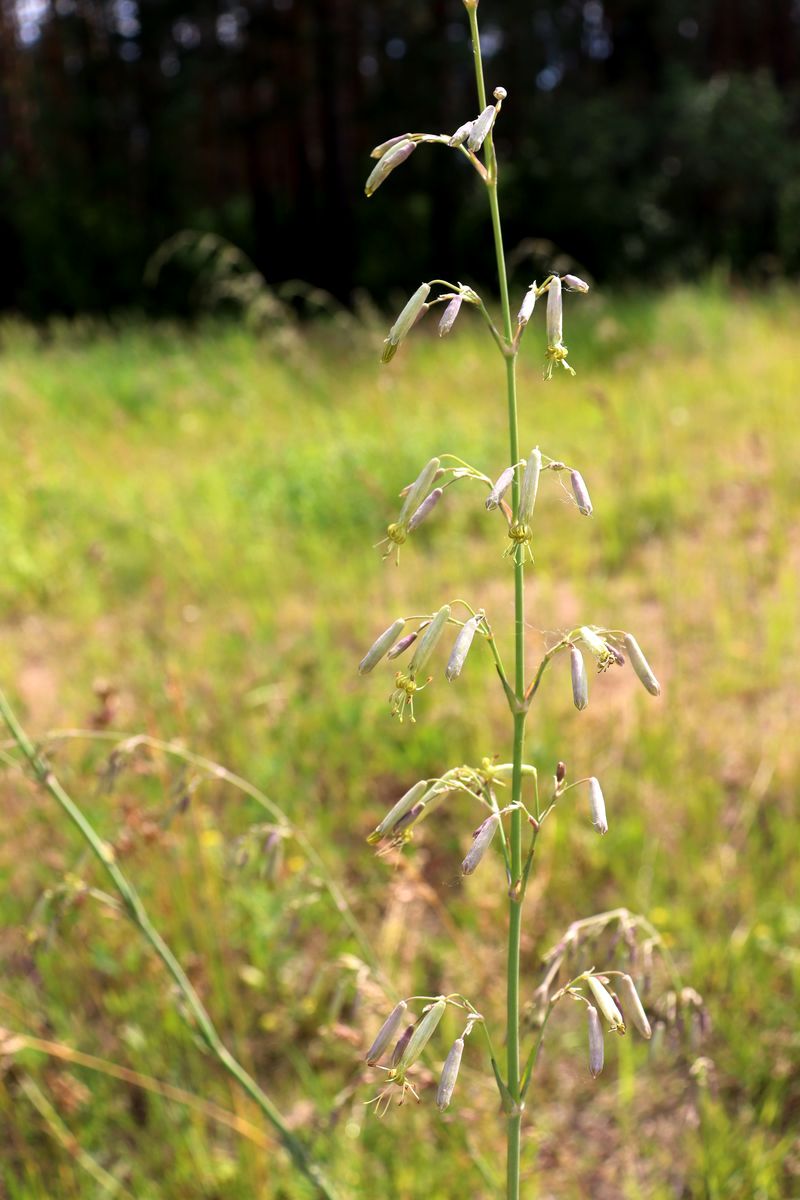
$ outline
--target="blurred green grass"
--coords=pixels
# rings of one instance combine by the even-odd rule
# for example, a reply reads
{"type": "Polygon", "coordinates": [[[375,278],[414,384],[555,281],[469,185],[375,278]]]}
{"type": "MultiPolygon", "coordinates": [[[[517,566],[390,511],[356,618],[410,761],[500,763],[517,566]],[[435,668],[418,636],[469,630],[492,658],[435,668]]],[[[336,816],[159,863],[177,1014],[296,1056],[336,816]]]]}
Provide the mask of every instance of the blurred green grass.
{"type": "MultiPolygon", "coordinates": [[[[418,725],[401,727],[388,718],[389,669],[359,680],[353,665],[390,618],[462,596],[486,608],[508,657],[512,597],[500,521],[462,484],[404,549],[399,570],[372,550],[403,486],[432,453],[455,452],[494,476],[506,465],[503,373],[492,347],[463,328],[443,344],[419,330],[387,370],[377,367],[378,331],[330,321],[276,346],[235,327],[52,326],[45,336],[11,323],[0,332],[3,491],[0,500],[0,677],[36,736],[56,727],[90,725],[169,738],[225,764],[262,788],[317,845],[401,994],[462,989],[501,1028],[504,888],[498,862],[461,884],[457,868],[474,819],[453,803],[430,819],[399,866],[374,858],[363,839],[390,801],[415,778],[509,749],[509,720],[489,662],[474,652],[458,685],[439,679],[418,699],[418,725]]],[[[610,834],[596,839],[581,803],[563,809],[545,836],[524,933],[524,995],[531,997],[539,977],[539,956],[574,918],[623,904],[654,919],[714,1020],[708,1043],[655,1058],[625,1038],[595,1084],[585,1069],[584,1029],[576,1013],[558,1010],[529,1105],[526,1196],[786,1198],[800,1189],[794,1132],[800,1103],[796,1009],[800,909],[796,847],[800,457],[796,339],[800,300],[789,288],[750,298],[714,282],[653,298],[638,294],[570,301],[566,331],[578,377],[542,385],[537,333],[529,332],[521,367],[521,440],[580,467],[590,486],[596,515],[583,521],[553,478],[541,489],[529,608],[529,666],[556,630],[584,621],[635,630],[665,688],[653,703],[626,671],[593,680],[589,710],[574,712],[563,666],[548,674],[530,724],[529,755],[546,773],[563,757],[573,778],[596,772],[608,798],[610,834]]],[[[119,853],[226,1036],[316,1149],[346,1196],[496,1195],[503,1136],[490,1081],[472,1045],[450,1115],[441,1119],[427,1090],[421,1108],[395,1110],[380,1124],[365,1107],[376,1081],[358,1062],[385,1002],[315,873],[292,842],[277,886],[240,861],[243,836],[266,816],[252,800],[173,761],[142,756],[108,779],[109,743],[71,742],[52,749],[59,771],[119,853]]],[[[182,1026],[167,981],[121,920],[92,900],[58,893],[66,876],[102,885],[71,832],[13,769],[3,776],[1,1026],[75,1047],[194,1091],[258,1123],[182,1026]]],[[[28,1050],[5,1056],[0,1112],[5,1147],[0,1185],[9,1200],[106,1195],[56,1140],[19,1081],[34,1078],[85,1151],[138,1197],[303,1196],[280,1158],[166,1099],[28,1050]]]]}

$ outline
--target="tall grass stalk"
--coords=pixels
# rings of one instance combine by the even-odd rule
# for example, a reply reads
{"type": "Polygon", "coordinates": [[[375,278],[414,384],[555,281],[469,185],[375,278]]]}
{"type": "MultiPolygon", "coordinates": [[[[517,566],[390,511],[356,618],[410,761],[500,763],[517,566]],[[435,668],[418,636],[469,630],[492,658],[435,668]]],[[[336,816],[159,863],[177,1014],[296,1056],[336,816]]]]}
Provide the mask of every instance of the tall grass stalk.
{"type": "Polygon", "coordinates": [[[81,809],[64,789],[45,758],[30,740],[4,695],[0,691],[0,715],[37,781],[75,826],[109,878],[121,901],[125,912],[169,972],[184,1001],[191,1020],[209,1051],[252,1099],[269,1122],[295,1166],[324,1200],[337,1200],[335,1192],[300,1140],[290,1130],[274,1103],[224,1044],[200,998],[175,955],[153,924],[136,890],[118,864],[112,847],[100,837],[81,809]]]}
{"type": "MultiPolygon", "coordinates": [[[[507,93],[498,86],[488,102],[478,26],[478,0],[463,0],[469,20],[479,114],[452,134],[407,133],[375,148],[377,163],[364,189],[370,197],[421,143],[447,145],[467,158],[486,188],[495,254],[502,320],[499,330],[478,293],[466,286],[438,279],[422,283],[399,315],[386,340],[381,360],[388,364],[417,321],[435,304],[447,303],[438,332],[448,334],[463,304],[478,309],[503,359],[506,380],[509,465],[494,485],[487,474],[449,453],[431,459],[408,489],[399,518],[387,528],[386,554],[399,560],[400,549],[453,483],[465,479],[490,487],[487,510],[502,509],[507,522],[514,581],[514,668],[509,680],[486,613],[457,598],[424,618],[399,617],[380,635],[359,666],[367,674],[386,654],[393,659],[416,643],[408,668],[397,673],[391,712],[414,721],[414,699],[431,681],[423,672],[448,623],[461,627],[445,674],[450,681],[459,675],[474,632],[482,635],[488,644],[505,693],[513,725],[511,762],[500,768],[485,759],[480,768],[456,767],[434,781],[421,781],[403,797],[368,839],[403,846],[432,807],[454,791],[469,794],[489,810],[463,863],[464,875],[474,872],[492,842],[499,842],[505,861],[508,890],[506,974],[505,1071],[500,1070],[484,1019],[469,999],[461,995],[412,997],[424,1005],[419,1021],[405,1030],[386,1069],[390,1086],[377,1097],[379,1111],[388,1105],[392,1084],[416,1094],[407,1070],[414,1064],[403,1045],[428,1044],[448,1003],[465,1014],[466,1028],[447,1056],[439,1096],[450,1102],[467,1035],[478,1026],[485,1036],[506,1119],[506,1200],[518,1200],[520,1193],[521,1133],[526,1094],[550,1013],[558,1000],[568,995],[585,1007],[589,1022],[590,1071],[595,1077],[602,1068],[602,1036],[596,1003],[609,1029],[624,1034],[626,1025],[612,994],[614,971],[598,977],[591,968],[559,988],[555,987],[564,956],[556,954],[543,986],[540,1032],[523,1064],[520,1019],[520,939],[523,908],[539,830],[561,797],[577,784],[588,785],[592,823],[599,834],[607,832],[604,796],[595,777],[567,785],[560,765],[549,803],[541,803],[537,769],[525,761],[526,717],[547,667],[558,653],[570,651],[576,709],[589,703],[582,649],[595,658],[599,670],[624,663],[623,647],[646,689],[657,696],[660,687],[631,634],[585,625],[567,633],[545,653],[529,685],[526,674],[525,617],[525,566],[532,561],[532,524],[540,477],[552,472],[568,474],[579,513],[590,517],[593,507],[581,473],[541,454],[538,446],[520,459],[516,368],[521,342],[539,297],[547,300],[546,380],[559,365],[572,375],[562,334],[562,289],[582,293],[589,287],[577,277],[552,274],[531,285],[513,322],[498,192],[499,172],[492,131],[507,93]],[[500,808],[494,789],[501,771],[511,776],[510,802],[500,808]],[[417,632],[399,638],[408,620],[420,621],[417,632]],[[526,802],[523,782],[532,780],[534,796],[526,802]],[[511,504],[502,499],[510,484],[511,504]],[[460,621],[462,607],[471,615],[460,621]]],[[[367,1059],[377,1064],[401,1017],[389,1017],[367,1059]]],[[[610,913],[577,924],[594,934],[608,927],[610,913]]],[[[628,931],[645,926],[625,913],[628,931]]],[[[636,1028],[649,1030],[646,1020],[636,1028]]]]}

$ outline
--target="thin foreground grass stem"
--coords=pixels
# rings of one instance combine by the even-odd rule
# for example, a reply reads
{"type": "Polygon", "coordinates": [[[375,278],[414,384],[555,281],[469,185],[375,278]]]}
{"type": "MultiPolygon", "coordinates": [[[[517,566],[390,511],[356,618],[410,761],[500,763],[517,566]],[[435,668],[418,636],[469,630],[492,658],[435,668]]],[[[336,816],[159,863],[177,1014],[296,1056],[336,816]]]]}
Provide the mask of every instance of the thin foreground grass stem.
{"type": "Polygon", "coordinates": [[[299,1139],[289,1130],[275,1104],[225,1046],[203,1004],[173,952],[152,924],[136,891],[116,862],[112,847],[100,837],[82,811],[64,789],[44,758],[36,749],[17,719],[5,696],[0,691],[0,714],[16,744],[26,759],[36,780],[72,821],[110,879],[121,899],[127,914],[165,966],[178,988],[205,1043],[220,1063],[252,1099],[275,1130],[285,1150],[296,1168],[325,1200],[336,1200],[336,1194],[299,1139]]]}

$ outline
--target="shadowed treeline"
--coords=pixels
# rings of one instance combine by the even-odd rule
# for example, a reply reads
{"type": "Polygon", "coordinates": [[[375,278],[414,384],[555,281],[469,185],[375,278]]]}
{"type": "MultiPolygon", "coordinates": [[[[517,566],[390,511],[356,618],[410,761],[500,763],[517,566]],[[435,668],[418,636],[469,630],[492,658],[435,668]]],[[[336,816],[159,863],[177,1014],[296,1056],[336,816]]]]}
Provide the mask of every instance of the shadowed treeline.
{"type": "MultiPolygon", "coordinates": [[[[141,283],[145,261],[161,241],[183,228],[213,230],[244,248],[272,283],[298,277],[347,299],[357,284],[380,296],[391,282],[410,283],[435,259],[438,274],[488,274],[492,250],[483,235],[483,211],[467,166],[438,147],[418,151],[377,200],[366,203],[361,192],[373,143],[407,129],[449,130],[475,114],[461,0],[402,3],[398,0],[195,0],[0,0],[0,304],[36,315],[141,305],[180,310],[188,302],[185,282],[174,269],[154,294],[141,283]],[[453,208],[453,182],[464,179],[464,203],[453,208]]],[[[543,235],[591,273],[608,278],[644,271],[675,275],[722,260],[738,270],[793,270],[800,261],[800,176],[797,148],[800,17],[792,0],[585,0],[482,0],[487,76],[510,91],[498,132],[511,246],[543,235]]]]}

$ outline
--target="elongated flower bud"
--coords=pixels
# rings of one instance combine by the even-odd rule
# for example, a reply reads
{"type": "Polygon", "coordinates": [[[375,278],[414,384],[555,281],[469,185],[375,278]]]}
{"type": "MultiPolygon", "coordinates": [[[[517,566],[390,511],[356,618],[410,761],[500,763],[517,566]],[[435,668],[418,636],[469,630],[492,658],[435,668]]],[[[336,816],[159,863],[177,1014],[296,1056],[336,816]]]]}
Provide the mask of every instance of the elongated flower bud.
{"type": "Polygon", "coordinates": [[[598,635],[591,627],[582,626],[579,631],[582,639],[594,655],[600,659],[608,655],[608,646],[605,640],[598,635]]]}
{"type": "Polygon", "coordinates": [[[591,777],[589,781],[590,805],[592,824],[599,834],[603,835],[608,832],[605,804],[603,794],[599,782],[596,777],[591,777]]]}
{"type": "Polygon", "coordinates": [[[488,849],[500,824],[500,815],[493,812],[481,825],[474,836],[472,845],[462,863],[461,869],[463,874],[468,875],[474,872],[488,849]]]}
{"type": "Polygon", "coordinates": [[[371,197],[393,170],[407,160],[416,148],[413,141],[401,139],[385,151],[368,177],[364,189],[367,197],[371,197]]]}
{"type": "Polygon", "coordinates": [[[548,347],[559,347],[563,341],[563,312],[561,282],[559,276],[553,276],[548,288],[546,327],[548,347]]]}
{"type": "Polygon", "coordinates": [[[447,1006],[445,998],[441,997],[432,1004],[417,1023],[406,1047],[397,1064],[398,1068],[405,1069],[411,1066],[419,1057],[435,1031],[442,1017],[447,1006]]]}
{"type": "Polygon", "coordinates": [[[482,619],[479,614],[468,619],[458,634],[451,653],[445,672],[446,678],[451,681],[459,676],[477,630],[482,619]]]}
{"type": "Polygon", "coordinates": [[[449,140],[448,145],[453,148],[461,147],[473,131],[474,121],[468,121],[461,125],[455,132],[449,140]]]}
{"type": "Polygon", "coordinates": [[[393,830],[399,820],[409,812],[425,793],[428,785],[428,780],[421,780],[413,785],[392,808],[366,840],[371,844],[376,843],[393,830]]]}
{"type": "Polygon", "coordinates": [[[572,274],[568,274],[562,277],[563,284],[571,291],[587,294],[589,290],[589,285],[582,279],[572,274]]]}
{"type": "Polygon", "coordinates": [[[357,673],[364,675],[372,671],[375,666],[387,653],[405,624],[404,618],[398,618],[375,641],[359,664],[357,673]]]}
{"type": "Polygon", "coordinates": [[[619,994],[624,1010],[630,1017],[636,1029],[647,1039],[651,1038],[651,1027],[631,975],[625,974],[619,981],[619,994]]]}
{"type": "Polygon", "coordinates": [[[563,782],[566,777],[567,770],[566,765],[563,761],[559,761],[556,770],[556,781],[559,783],[563,782]]]}
{"type": "Polygon", "coordinates": [[[486,509],[490,511],[499,507],[501,500],[513,481],[516,469],[512,466],[505,469],[498,478],[485,502],[486,509]]]}
{"type": "Polygon", "coordinates": [[[612,997],[601,982],[596,976],[590,975],[587,980],[589,987],[592,992],[598,1007],[604,1018],[608,1023],[612,1031],[618,1031],[623,1034],[625,1033],[625,1025],[621,1014],[612,997]]]}
{"type": "Polygon", "coordinates": [[[394,644],[388,652],[387,657],[390,660],[395,659],[411,646],[418,636],[418,631],[414,631],[406,635],[394,644]]]}
{"type": "Polygon", "coordinates": [[[373,148],[370,153],[370,157],[374,159],[380,159],[391,149],[401,143],[410,140],[411,134],[406,132],[405,134],[397,135],[389,139],[373,148]]]}
{"type": "Polygon", "coordinates": [[[366,1061],[368,1065],[375,1065],[380,1059],[392,1040],[400,1025],[407,1010],[408,1006],[406,1001],[402,1001],[397,1004],[381,1027],[366,1055],[366,1061]]]}
{"type": "Polygon", "coordinates": [[[414,1032],[415,1028],[415,1024],[409,1024],[395,1045],[390,1062],[393,1069],[398,1066],[414,1032]]]}
{"type": "Polygon", "coordinates": [[[417,509],[429,491],[440,466],[440,461],[438,457],[433,457],[424,467],[406,494],[398,520],[398,524],[405,525],[408,519],[417,509]]]}
{"type": "Polygon", "coordinates": [[[528,458],[522,482],[520,494],[518,521],[525,526],[530,524],[537,495],[539,479],[541,468],[541,454],[538,447],[532,450],[528,458]]]}
{"type": "Polygon", "coordinates": [[[583,656],[578,648],[573,646],[570,651],[572,687],[574,705],[580,712],[588,706],[588,681],[583,656]]]}
{"type": "Polygon", "coordinates": [[[496,109],[494,105],[488,105],[474,122],[468,138],[467,144],[470,151],[476,152],[480,149],[485,139],[489,133],[493,125],[496,115],[496,109]]]}
{"type": "Polygon", "coordinates": [[[454,297],[447,305],[440,320],[438,328],[438,333],[440,337],[447,335],[451,330],[456,319],[459,314],[463,301],[463,297],[459,295],[454,297]]]}
{"type": "Polygon", "coordinates": [[[443,494],[443,488],[437,488],[430,492],[412,515],[408,523],[408,532],[414,531],[426,518],[438,503],[443,494]]]}
{"type": "Polygon", "coordinates": [[[464,1048],[464,1040],[461,1036],[455,1041],[448,1054],[443,1067],[436,1097],[436,1105],[442,1112],[449,1106],[457,1079],[464,1048]]]}
{"type": "Polygon", "coordinates": [[[394,354],[396,348],[410,330],[425,306],[425,302],[431,290],[429,283],[422,283],[410,298],[404,307],[390,330],[386,340],[383,355],[383,362],[389,361],[394,354]]]}
{"type": "Polygon", "coordinates": [[[444,605],[435,615],[421,637],[411,661],[409,671],[411,675],[415,676],[424,669],[436,645],[441,637],[450,615],[450,605],[444,605]]]}
{"type": "Polygon", "coordinates": [[[592,514],[593,508],[586,484],[581,474],[577,470],[573,470],[570,474],[572,488],[578,508],[582,515],[588,516],[592,514]]]}
{"type": "Polygon", "coordinates": [[[391,831],[394,838],[411,826],[421,817],[426,805],[420,800],[406,813],[402,816],[398,820],[391,831]]]}
{"type": "Polygon", "coordinates": [[[649,693],[655,696],[660,695],[661,690],[660,685],[633,635],[626,632],[624,642],[633,668],[638,678],[649,693]]]}
{"type": "Polygon", "coordinates": [[[601,1073],[604,1063],[604,1038],[598,1012],[594,1005],[588,1005],[588,1014],[589,1056],[589,1067],[591,1075],[594,1079],[601,1073]]]}
{"type": "Polygon", "coordinates": [[[529,321],[533,313],[537,297],[537,284],[535,280],[530,286],[523,300],[517,319],[518,325],[525,326],[529,321]]]}

